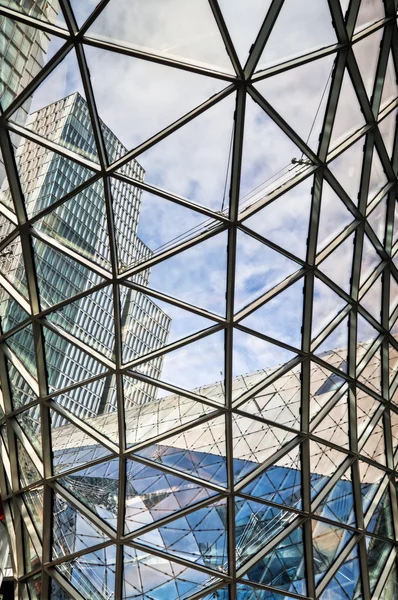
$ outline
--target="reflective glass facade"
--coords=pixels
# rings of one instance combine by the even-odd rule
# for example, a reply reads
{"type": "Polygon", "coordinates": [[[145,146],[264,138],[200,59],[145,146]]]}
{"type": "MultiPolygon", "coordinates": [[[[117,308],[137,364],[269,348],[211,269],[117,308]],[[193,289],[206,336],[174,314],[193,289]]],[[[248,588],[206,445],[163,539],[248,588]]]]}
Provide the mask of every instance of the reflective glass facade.
{"type": "Polygon", "coordinates": [[[0,385],[0,572],[10,563],[16,599],[231,600],[395,600],[398,596],[398,335],[397,82],[398,48],[396,0],[189,0],[58,0],[0,0],[0,385]]]}

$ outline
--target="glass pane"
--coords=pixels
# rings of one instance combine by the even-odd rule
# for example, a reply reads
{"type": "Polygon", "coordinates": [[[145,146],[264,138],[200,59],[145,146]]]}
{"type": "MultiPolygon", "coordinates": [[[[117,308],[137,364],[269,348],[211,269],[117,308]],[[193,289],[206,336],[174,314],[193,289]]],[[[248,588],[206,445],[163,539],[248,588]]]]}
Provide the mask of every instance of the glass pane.
{"type": "Polygon", "coordinates": [[[85,51],[102,127],[107,152],[111,163],[131,149],[137,146],[224,88],[224,82],[185,71],[119,54],[116,62],[112,52],[86,45],[85,51]],[[130,81],[141,81],[141,86],[130,86],[130,81]],[[109,102],[109,89],[112,89],[112,103],[109,102]]]}
{"type": "Polygon", "coordinates": [[[117,519],[118,495],[118,482],[119,464],[118,460],[112,460],[95,465],[89,466],[81,470],[75,472],[71,475],[59,478],[60,484],[64,487],[90,510],[97,515],[109,526],[116,529],[117,519]]]}
{"type": "Polygon", "coordinates": [[[189,6],[182,0],[174,0],[166,6],[157,0],[146,0],[132,4],[126,0],[111,0],[87,32],[88,35],[107,40],[120,45],[136,48],[142,51],[165,56],[181,61],[198,63],[213,68],[213,66],[230,71],[231,65],[211,10],[207,4],[198,0],[190,1],[189,6]],[[178,14],[178,20],[173,16],[178,14]]]}
{"type": "MultiPolygon", "coordinates": [[[[164,472],[154,467],[128,460],[127,467],[125,530],[126,534],[164,518],[170,515],[215,495],[215,491],[172,474],[164,472]]],[[[154,537],[163,537],[161,532],[154,537]]],[[[154,538],[149,538],[148,543],[154,538]]]]}
{"type": "Polygon", "coordinates": [[[335,32],[332,26],[330,11],[326,0],[311,0],[300,6],[293,0],[287,0],[282,7],[280,14],[272,30],[271,34],[257,68],[261,69],[271,64],[286,60],[300,54],[306,54],[314,50],[337,42],[335,32]],[[284,43],[280,44],[282,39],[284,43]]]}

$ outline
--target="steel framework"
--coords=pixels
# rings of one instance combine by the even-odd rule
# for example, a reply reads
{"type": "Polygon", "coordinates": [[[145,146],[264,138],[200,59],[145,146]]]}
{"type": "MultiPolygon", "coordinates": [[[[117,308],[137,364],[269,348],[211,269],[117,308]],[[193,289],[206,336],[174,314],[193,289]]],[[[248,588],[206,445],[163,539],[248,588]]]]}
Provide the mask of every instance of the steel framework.
{"type": "MultiPolygon", "coordinates": [[[[54,23],[36,16],[21,4],[0,0],[0,17],[42,32],[59,41],[58,48],[0,112],[0,148],[13,204],[0,203],[0,214],[9,227],[0,244],[2,265],[13,243],[20,242],[25,282],[13,280],[5,268],[0,280],[8,311],[13,300],[24,315],[19,322],[1,333],[1,491],[15,583],[15,598],[207,598],[253,599],[304,598],[396,598],[397,588],[398,503],[396,494],[397,458],[394,426],[398,417],[398,375],[396,369],[398,301],[398,253],[396,197],[398,158],[396,135],[398,41],[396,0],[330,0],[323,2],[322,24],[332,22],[336,42],[325,46],[310,39],[318,23],[311,23],[305,48],[279,60],[263,61],[279,22],[293,26],[285,16],[295,3],[290,0],[268,1],[245,61],[238,54],[235,41],[239,7],[214,0],[195,2],[206,6],[230,62],[230,69],[216,69],[193,60],[183,45],[180,58],[160,49],[144,49],[133,40],[117,40],[118,34],[99,35],[95,24],[118,5],[118,0],[102,0],[81,19],[78,1],[60,0],[59,19],[54,23]],[[96,89],[99,82],[87,57],[93,49],[112,54],[114,63],[123,60],[185,73],[217,82],[218,91],[110,162],[96,89]],[[218,197],[219,207],[178,195],[173,187],[131,178],[124,168],[200,118],[231,97],[234,102],[231,145],[224,157],[228,163],[225,184],[228,209],[218,197]],[[118,181],[157,197],[167,207],[180,208],[205,219],[206,226],[174,239],[147,259],[121,266],[111,184],[118,181]],[[74,51],[98,156],[93,157],[33,130],[15,117],[74,51]],[[246,501],[252,521],[260,505],[281,509],[281,502],[265,500],[242,489],[299,446],[300,507],[284,506],[289,516],[283,529],[253,548],[242,563],[237,546],[237,503],[246,501]],[[166,275],[170,259],[186,256],[188,278],[189,252],[225,235],[226,239],[225,310],[220,313],[168,289],[149,289],[138,283],[136,275],[163,265],[166,275]],[[212,491],[211,497],[186,504],[131,533],[125,527],[126,472],[131,459],[212,491]],[[172,326],[194,317],[207,325],[191,329],[167,345],[125,362],[123,355],[123,310],[119,300],[122,285],[177,310],[172,326]],[[109,269],[81,249],[38,226],[40,221],[101,180],[110,251],[109,269]],[[140,536],[169,526],[178,532],[180,520],[218,502],[226,502],[226,560],[221,567],[139,541],[140,536]],[[22,138],[90,172],[87,178],[34,215],[28,214],[22,173],[15,153],[22,138]],[[189,438],[203,422],[211,427],[215,419],[225,419],[226,485],[144,455],[145,450],[183,433],[188,452],[189,438]],[[203,414],[190,420],[177,419],[167,430],[139,438],[133,447],[128,442],[128,428],[134,427],[125,402],[127,381],[144,382],[203,406],[203,414]],[[284,162],[296,161],[278,180],[243,202],[242,179],[248,175],[245,153],[255,150],[256,141],[247,136],[250,102],[297,151],[296,157],[284,155],[284,162]],[[114,300],[114,345],[112,358],[97,351],[89,339],[66,330],[50,318],[65,307],[111,286],[114,300]],[[207,374],[206,342],[223,335],[223,401],[193,386],[180,384],[181,379],[151,380],[145,373],[145,364],[159,356],[177,355],[174,371],[184,370],[192,344],[205,343],[194,368],[204,372],[203,383],[212,383],[207,374]],[[99,284],[43,307],[34,247],[39,241],[97,275],[99,284]],[[117,431],[108,436],[96,426],[96,421],[82,421],[57,399],[107,376],[114,378],[117,403],[117,431]],[[94,512],[90,498],[69,491],[65,478],[112,460],[118,465],[116,526],[94,512]],[[237,479],[235,417],[295,435],[241,479],[237,479]],[[90,355],[101,367],[101,373],[57,391],[51,387],[46,349],[48,331],[64,339],[83,356],[90,355]],[[348,411],[348,446],[337,437],[326,439],[314,430],[312,371],[314,365],[341,379],[343,385],[316,413],[316,425],[325,420],[343,397],[348,411]],[[251,402],[294,369],[299,373],[300,429],[280,423],[277,418],[253,411],[251,402]],[[283,213],[284,199],[310,181],[309,227],[297,234],[306,247],[304,254],[284,245],[285,229],[273,236],[268,209],[277,204],[283,213]],[[266,272],[275,255],[295,265],[288,276],[282,268],[267,289],[253,287],[249,301],[237,303],[237,288],[244,251],[239,235],[265,251],[259,268],[266,272]],[[242,393],[235,394],[237,342],[242,335],[252,342],[264,370],[269,367],[260,356],[264,347],[286,352],[287,358],[280,367],[267,371],[242,393]],[[51,424],[53,414],[60,414],[76,436],[86,436],[103,451],[60,472],[54,467],[57,432],[51,424]],[[100,534],[93,540],[57,554],[54,549],[61,536],[55,529],[56,507],[66,502],[100,534]],[[302,531],[302,585],[256,575],[265,556],[280,554],[286,574],[292,566],[281,550],[296,530],[302,531]],[[355,518],[351,523],[317,511],[347,469],[351,469],[355,518]],[[319,106],[312,110],[310,80],[305,82],[301,107],[289,102],[303,90],[292,74],[326,59],[332,66],[319,106]],[[313,496],[311,459],[313,443],[335,452],[335,469],[322,493],[313,496]],[[179,582],[172,590],[154,591],[154,582],[141,574],[140,584],[128,581],[127,568],[133,550],[136,563],[164,565],[163,581],[179,582]],[[350,539],[318,575],[316,523],[326,526],[325,543],[329,548],[331,532],[342,531],[350,539]],[[298,282],[303,294],[294,311],[301,324],[300,342],[293,342],[283,327],[285,305],[278,300],[298,282]],[[329,239],[319,239],[327,190],[332,190],[334,204],[349,215],[349,222],[338,220],[329,239]],[[369,511],[365,506],[361,464],[384,474],[369,511]],[[80,586],[72,565],[85,556],[92,573],[107,581],[93,590],[80,586]],[[298,133],[303,102],[310,106],[312,124],[321,123],[316,145],[298,133]],[[274,334],[251,325],[250,318],[269,306],[276,306],[274,334]],[[348,331],[345,366],[327,360],[338,331],[348,331]],[[358,434],[358,399],[363,394],[377,403],[363,434],[358,434]],[[33,372],[16,349],[15,342],[26,327],[31,327],[33,372]],[[30,401],[18,405],[9,368],[16,369],[32,393],[30,401]],[[325,286],[334,302],[318,327],[319,285],[325,286]],[[271,97],[272,81],[291,78],[289,99],[271,97]],[[374,386],[362,375],[375,356],[380,363],[379,386],[374,386]],[[354,168],[361,174],[356,197],[340,176],[354,168]],[[382,454],[370,455],[363,448],[382,428],[382,454]],[[39,406],[40,429],[28,430],[23,417],[39,406]],[[371,564],[368,540],[380,543],[380,565],[371,564]],[[371,528],[373,514],[386,522],[391,514],[392,530],[371,528]],[[352,129],[350,109],[355,102],[362,121],[352,129]],[[360,164],[353,164],[351,150],[360,146],[360,164]],[[114,560],[112,568],[97,565],[103,549],[102,560],[114,560]],[[346,114],[342,132],[336,141],[335,128],[346,114]],[[355,96],[348,96],[344,81],[351,81],[355,96]],[[332,587],[344,577],[351,582],[351,586],[332,587]],[[387,489],[388,509],[379,500],[387,489]],[[343,261],[353,243],[352,261],[343,261]],[[183,582],[205,582],[186,589],[183,582]],[[379,183],[375,174],[376,162],[382,175],[379,183]],[[359,342],[369,342],[360,353],[359,342]],[[386,100],[388,85],[394,90],[386,100]],[[235,12],[235,24],[227,20],[235,12]]],[[[253,455],[269,447],[266,435],[252,451],[253,455]]],[[[109,89],[108,104],[117,108],[116,90],[109,89]]],[[[138,128],[133,110],[127,128],[138,128]]],[[[251,172],[254,186],[261,160],[251,172]]],[[[154,230],[158,225],[156,211],[151,216],[154,230]]],[[[270,134],[267,145],[278,147],[270,134]]],[[[139,94],[141,81],[133,81],[139,94]]],[[[251,270],[249,258],[242,267],[251,270]]]]}

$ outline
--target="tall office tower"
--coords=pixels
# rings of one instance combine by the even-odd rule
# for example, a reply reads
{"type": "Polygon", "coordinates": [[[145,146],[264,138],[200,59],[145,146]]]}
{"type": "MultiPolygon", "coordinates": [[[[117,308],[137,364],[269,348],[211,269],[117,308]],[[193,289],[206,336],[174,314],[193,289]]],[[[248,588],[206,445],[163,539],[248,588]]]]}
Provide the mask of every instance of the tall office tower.
{"type": "MultiPolygon", "coordinates": [[[[102,178],[98,179],[74,196],[72,192],[93,174],[89,169],[28,139],[23,139],[16,152],[16,160],[21,179],[28,217],[34,216],[68,194],[69,199],[34,223],[41,239],[33,239],[35,263],[43,311],[102,282],[100,268],[110,269],[110,248],[108,240],[107,219],[102,178]],[[71,257],[66,256],[44,241],[47,234],[99,265],[97,273],[71,257]]],[[[114,302],[111,284],[48,315],[49,324],[84,341],[89,338],[96,351],[112,361],[114,349],[114,302]]],[[[32,114],[27,120],[26,127],[54,142],[91,159],[95,157],[95,146],[86,102],[77,92],[32,114]]],[[[165,345],[169,334],[170,318],[145,295],[126,286],[120,286],[120,307],[124,362],[165,345]]],[[[151,256],[151,252],[137,235],[141,196],[141,190],[114,178],[110,186],[117,242],[119,265],[129,265],[151,256]]],[[[103,372],[103,365],[92,356],[74,346],[53,330],[46,329],[45,342],[51,391],[62,389],[103,372]]],[[[116,403],[114,387],[110,376],[74,391],[73,397],[63,398],[59,401],[70,411],[83,419],[114,410],[116,403]]],[[[27,328],[10,339],[9,351],[22,357],[26,369],[35,377],[34,347],[31,329],[27,328]]],[[[1,261],[1,270],[12,282],[23,281],[24,266],[21,246],[17,238],[8,248],[1,261]]],[[[20,323],[20,308],[3,295],[3,325],[8,329],[20,323]]],[[[10,377],[20,397],[17,403],[26,404],[31,393],[17,368],[11,367],[10,377]]],[[[125,150],[114,134],[102,123],[108,148],[112,148],[111,162],[116,160],[125,150]]],[[[153,386],[143,383],[140,388],[135,388],[131,401],[135,404],[146,403],[154,398],[153,386]]],[[[145,171],[134,161],[126,168],[126,175],[142,181],[145,171]]],[[[163,359],[159,357],[151,362],[148,375],[156,379],[160,377],[163,359]]],[[[135,281],[143,286],[148,286],[150,272],[145,269],[135,281]]],[[[8,203],[9,190],[3,190],[3,202],[8,203]]],[[[31,417],[38,418],[39,408],[31,417]]],[[[63,421],[59,415],[55,425],[63,421]]]]}

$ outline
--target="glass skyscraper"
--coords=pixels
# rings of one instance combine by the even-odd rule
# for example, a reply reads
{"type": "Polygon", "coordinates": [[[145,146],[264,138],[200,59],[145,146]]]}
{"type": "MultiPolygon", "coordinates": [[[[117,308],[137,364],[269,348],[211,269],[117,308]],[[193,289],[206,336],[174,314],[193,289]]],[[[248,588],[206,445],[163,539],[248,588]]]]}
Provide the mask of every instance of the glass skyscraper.
{"type": "MultiPolygon", "coordinates": [[[[73,191],[80,186],[90,174],[88,170],[26,138],[21,141],[16,151],[16,159],[26,200],[27,213],[32,217],[53,205],[61,196],[71,195],[71,199],[35,223],[43,239],[34,241],[35,266],[42,292],[41,307],[44,311],[69,297],[93,288],[103,280],[99,274],[91,271],[77,261],[62,255],[52,246],[46,243],[47,236],[64,243],[72,250],[94,260],[106,269],[110,264],[110,252],[102,181],[96,181],[82,192],[73,195],[73,191]],[[64,264],[60,272],[60,260],[64,264]]],[[[46,334],[46,351],[49,357],[49,372],[54,390],[66,388],[75,382],[99,375],[104,367],[91,356],[70,345],[67,340],[56,334],[57,327],[83,340],[92,337],[95,351],[112,359],[114,303],[112,286],[107,286],[91,296],[83,298],[61,309],[50,318],[54,328],[46,334]]],[[[32,114],[25,125],[33,132],[43,132],[53,142],[78,151],[88,158],[92,158],[95,146],[86,101],[76,93],[32,114]]],[[[161,348],[166,344],[171,320],[143,293],[124,287],[120,290],[121,324],[124,335],[124,358],[130,360],[141,354],[161,348]]],[[[151,257],[151,252],[137,235],[140,208],[141,190],[115,180],[110,187],[116,227],[118,232],[117,249],[121,264],[129,265],[151,257]]],[[[83,419],[116,409],[115,391],[111,378],[102,378],[88,388],[83,387],[64,404],[70,411],[83,419]]],[[[23,358],[28,371],[34,377],[34,353],[32,333],[28,327],[12,339],[9,351],[23,358]]],[[[20,243],[16,242],[9,245],[2,263],[2,272],[5,278],[14,281],[22,277],[24,266],[20,243]]],[[[33,391],[26,391],[26,383],[11,360],[10,374],[17,407],[28,403],[33,391]]],[[[21,321],[21,308],[10,302],[8,293],[2,296],[3,330],[9,330],[21,321]]],[[[134,394],[130,401],[138,404],[153,400],[154,388],[144,384],[134,394]]],[[[114,151],[113,160],[125,150],[109,129],[103,126],[108,144],[114,151]]],[[[125,173],[144,181],[143,170],[135,160],[125,173]]],[[[152,363],[149,375],[158,380],[162,367],[162,356],[152,363]]],[[[150,272],[146,269],[137,280],[144,287],[148,285],[150,272]]],[[[10,190],[3,189],[2,200],[7,205],[11,203],[10,190]]]]}

